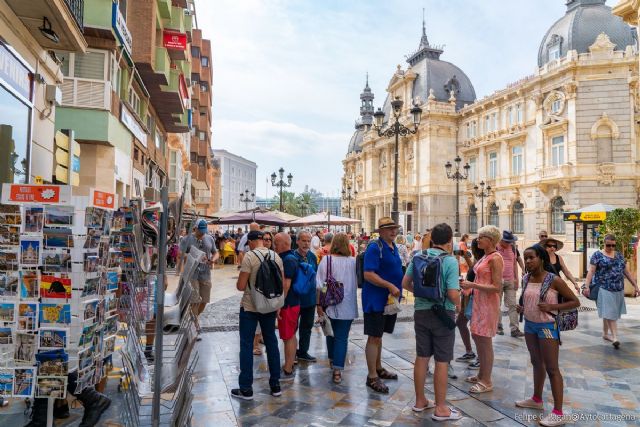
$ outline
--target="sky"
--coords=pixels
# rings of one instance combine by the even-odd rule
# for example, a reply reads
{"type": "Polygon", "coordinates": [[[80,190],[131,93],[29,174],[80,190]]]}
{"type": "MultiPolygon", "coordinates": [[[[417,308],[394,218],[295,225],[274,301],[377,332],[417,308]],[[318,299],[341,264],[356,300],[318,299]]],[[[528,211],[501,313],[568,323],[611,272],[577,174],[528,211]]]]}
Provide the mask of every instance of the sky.
{"type": "Polygon", "coordinates": [[[212,40],[213,92],[212,146],[216,149],[225,149],[257,163],[257,197],[274,196],[275,188],[265,182],[267,176],[281,167],[293,175],[293,190],[300,193],[307,185],[331,196],[339,196],[342,165],[359,111],[359,95],[364,87],[366,73],[375,96],[374,105],[380,108],[386,95],[385,90],[398,64],[407,67],[405,56],[418,48],[422,29],[422,9],[425,8],[427,34],[431,45],[445,45],[441,59],[454,63],[470,77],[479,99],[535,72],[539,45],[548,28],[566,12],[566,0],[216,0],[197,0],[197,24],[203,31],[203,36],[212,40]]]}

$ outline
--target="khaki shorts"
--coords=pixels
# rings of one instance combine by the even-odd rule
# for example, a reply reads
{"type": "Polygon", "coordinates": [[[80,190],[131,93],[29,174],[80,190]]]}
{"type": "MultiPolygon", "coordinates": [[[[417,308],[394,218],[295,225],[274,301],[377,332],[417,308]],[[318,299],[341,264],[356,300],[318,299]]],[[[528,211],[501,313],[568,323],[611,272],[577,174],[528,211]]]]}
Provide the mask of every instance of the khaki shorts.
{"type": "Polygon", "coordinates": [[[191,282],[193,293],[192,291],[191,298],[191,304],[197,304],[204,303],[206,304],[210,302],[210,297],[212,285],[210,280],[201,280],[193,279],[191,282]]]}

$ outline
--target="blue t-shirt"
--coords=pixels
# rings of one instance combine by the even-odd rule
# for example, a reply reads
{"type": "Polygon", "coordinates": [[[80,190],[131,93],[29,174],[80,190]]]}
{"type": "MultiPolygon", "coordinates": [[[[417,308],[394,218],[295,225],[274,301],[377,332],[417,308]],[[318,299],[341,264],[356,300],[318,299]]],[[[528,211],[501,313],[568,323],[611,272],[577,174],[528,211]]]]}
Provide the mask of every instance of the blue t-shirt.
{"type": "Polygon", "coordinates": [[[292,250],[289,250],[278,254],[281,258],[283,262],[284,275],[285,279],[291,279],[291,285],[285,299],[284,306],[287,307],[296,306],[300,305],[300,296],[294,291],[292,287],[293,281],[297,272],[298,263],[292,250]]]}
{"type": "MultiPolygon", "coordinates": [[[[297,262],[301,261],[309,263],[313,269],[316,273],[318,268],[317,261],[317,257],[309,250],[306,255],[306,261],[301,255],[298,250],[292,250],[291,257],[294,257],[297,262]]],[[[299,295],[300,305],[302,308],[316,306],[317,298],[315,285],[309,293],[304,295],[299,295]]],[[[294,274],[292,281],[295,280],[296,276],[294,274]]],[[[296,266],[296,274],[297,276],[297,264],[296,266]]]]}
{"type": "MultiPolygon", "coordinates": [[[[393,249],[385,242],[381,240],[382,248],[382,257],[380,257],[380,248],[375,242],[369,244],[365,252],[364,259],[364,271],[374,272],[383,279],[393,284],[402,292],[402,280],[403,276],[402,263],[397,247],[393,242],[393,249]]],[[[377,286],[365,280],[362,289],[362,304],[364,313],[383,312],[388,299],[389,291],[385,288],[377,286]]]]}
{"type": "Polygon", "coordinates": [[[611,292],[619,292],[624,290],[624,282],[625,260],[620,252],[616,252],[614,258],[610,258],[602,253],[601,251],[597,251],[592,256],[590,260],[590,264],[596,266],[596,270],[593,279],[592,278],[593,283],[599,284],[601,288],[611,292]]]}

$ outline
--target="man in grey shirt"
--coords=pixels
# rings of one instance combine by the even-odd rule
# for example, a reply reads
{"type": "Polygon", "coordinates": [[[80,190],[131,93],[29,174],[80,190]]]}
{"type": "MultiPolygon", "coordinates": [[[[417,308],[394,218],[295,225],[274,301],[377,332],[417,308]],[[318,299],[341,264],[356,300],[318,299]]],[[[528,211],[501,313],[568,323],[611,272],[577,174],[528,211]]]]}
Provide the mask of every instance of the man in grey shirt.
{"type": "Polygon", "coordinates": [[[192,246],[194,246],[205,253],[205,260],[198,265],[191,281],[193,289],[193,293],[191,301],[193,311],[196,318],[196,324],[199,332],[200,329],[198,320],[198,316],[203,312],[210,299],[212,285],[211,280],[211,269],[215,261],[220,257],[213,238],[207,231],[207,223],[203,218],[196,222],[193,233],[188,235],[181,239],[180,244],[180,258],[183,262],[179,264],[184,266],[184,258],[192,246]]]}

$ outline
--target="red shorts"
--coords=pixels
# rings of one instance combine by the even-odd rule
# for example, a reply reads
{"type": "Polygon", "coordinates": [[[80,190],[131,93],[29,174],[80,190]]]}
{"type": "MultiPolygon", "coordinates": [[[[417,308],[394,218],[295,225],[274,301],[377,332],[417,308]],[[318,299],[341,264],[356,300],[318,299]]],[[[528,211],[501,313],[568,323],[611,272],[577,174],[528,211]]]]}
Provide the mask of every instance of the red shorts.
{"type": "Polygon", "coordinates": [[[279,335],[282,340],[288,340],[295,336],[297,330],[298,324],[298,319],[300,310],[300,306],[298,304],[297,306],[283,307],[280,311],[280,319],[278,319],[278,327],[279,335]]]}

